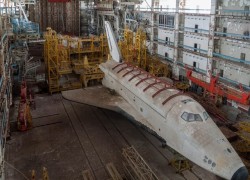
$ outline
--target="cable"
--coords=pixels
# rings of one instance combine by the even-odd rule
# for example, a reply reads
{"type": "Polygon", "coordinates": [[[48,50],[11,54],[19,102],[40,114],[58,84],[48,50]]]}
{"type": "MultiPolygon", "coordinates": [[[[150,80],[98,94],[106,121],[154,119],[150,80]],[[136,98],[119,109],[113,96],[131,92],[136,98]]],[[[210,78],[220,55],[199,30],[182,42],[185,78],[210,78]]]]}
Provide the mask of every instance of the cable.
{"type": "Polygon", "coordinates": [[[6,161],[3,162],[5,163],[10,167],[17,171],[19,173],[27,180],[28,180],[30,179],[26,176],[19,170],[12,165],[6,161]]]}

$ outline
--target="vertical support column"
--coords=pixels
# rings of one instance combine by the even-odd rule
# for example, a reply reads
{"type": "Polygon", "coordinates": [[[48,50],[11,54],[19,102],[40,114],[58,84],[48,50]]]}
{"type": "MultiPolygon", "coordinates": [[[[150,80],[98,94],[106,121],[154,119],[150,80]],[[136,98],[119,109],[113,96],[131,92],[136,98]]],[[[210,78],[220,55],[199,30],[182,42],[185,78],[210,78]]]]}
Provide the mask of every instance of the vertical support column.
{"type": "Polygon", "coordinates": [[[45,12],[45,7],[44,9],[45,5],[45,1],[43,0],[41,0],[39,3],[39,12],[38,10],[39,14],[40,26],[40,30],[41,32],[44,31],[46,25],[45,24],[44,16],[45,12]]]}
{"type": "Polygon", "coordinates": [[[150,42],[150,53],[153,54],[153,48],[154,34],[154,14],[155,0],[152,0],[151,9],[151,27],[150,42]]]}
{"type": "Polygon", "coordinates": [[[173,67],[173,77],[175,80],[179,80],[179,72],[178,61],[178,57],[179,49],[178,51],[179,37],[179,4],[180,0],[176,0],[176,5],[175,18],[175,22],[174,39],[174,50],[173,67]]]}
{"type": "Polygon", "coordinates": [[[72,21],[72,1],[67,3],[66,4],[66,13],[67,11],[66,18],[66,31],[68,32],[72,32],[72,24],[73,26],[71,19],[72,21]]]}
{"type": "Polygon", "coordinates": [[[120,27],[119,26],[120,22],[119,21],[119,15],[115,15],[114,17],[115,19],[115,23],[116,29],[115,27],[116,31],[115,34],[116,32],[116,36],[118,39],[119,35],[120,27]]]}
{"type": "Polygon", "coordinates": [[[105,23],[104,25],[105,19],[105,15],[102,13],[101,17],[102,15],[102,31],[100,32],[105,32],[105,23]]]}
{"type": "Polygon", "coordinates": [[[47,27],[52,27],[51,18],[52,16],[53,18],[52,12],[52,8],[51,3],[48,2],[47,5],[47,12],[46,17],[47,23],[47,27]]]}
{"type": "MultiPolygon", "coordinates": [[[[5,143],[6,143],[4,140],[6,135],[5,133],[7,129],[9,115],[8,104],[7,90],[9,86],[8,82],[9,78],[8,72],[9,72],[10,65],[9,63],[8,49],[8,45],[6,42],[2,42],[0,53],[0,70],[2,77],[1,76],[2,80],[1,93],[1,101],[2,99],[1,110],[2,114],[0,118],[1,121],[3,126],[1,126],[1,132],[2,132],[0,148],[0,164],[1,162],[0,171],[1,171],[0,175],[0,179],[5,179],[4,176],[5,172],[4,171],[4,153],[5,143]]],[[[7,40],[4,41],[8,41],[8,38],[7,40]]]]}
{"type": "MultiPolygon", "coordinates": [[[[100,35],[100,30],[99,32],[100,26],[100,16],[97,10],[97,34],[100,35]]],[[[105,33],[104,31],[103,33],[105,33]]]]}
{"type": "Polygon", "coordinates": [[[213,69],[213,59],[214,43],[214,39],[215,23],[215,17],[217,4],[217,0],[211,0],[211,8],[210,17],[209,32],[208,49],[208,60],[206,70],[206,82],[209,83],[210,83],[211,78],[213,69]]]}
{"type": "Polygon", "coordinates": [[[3,29],[2,24],[2,17],[0,17],[0,31],[2,32],[3,29]]]}
{"type": "MultiPolygon", "coordinates": [[[[126,17],[127,17],[127,12],[126,11],[124,11],[124,26],[123,29],[125,29],[128,26],[126,25],[126,17]]],[[[135,8],[135,7],[134,7],[135,8]]],[[[135,9],[134,10],[135,10],[135,9]]]]}
{"type": "MultiPolygon", "coordinates": [[[[74,34],[76,35],[80,35],[80,1],[77,0],[73,3],[75,3],[74,6],[74,13],[75,11],[74,17],[77,17],[73,19],[75,19],[75,25],[74,34]]],[[[93,18],[94,20],[94,17],[93,18]]]]}

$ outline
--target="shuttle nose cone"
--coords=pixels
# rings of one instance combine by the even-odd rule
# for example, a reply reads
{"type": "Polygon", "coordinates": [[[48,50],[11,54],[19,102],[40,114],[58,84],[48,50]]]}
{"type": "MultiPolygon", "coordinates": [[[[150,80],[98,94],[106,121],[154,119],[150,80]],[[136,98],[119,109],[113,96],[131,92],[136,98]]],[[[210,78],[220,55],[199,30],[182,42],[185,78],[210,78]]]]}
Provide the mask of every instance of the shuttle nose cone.
{"type": "Polygon", "coordinates": [[[240,168],[233,174],[235,175],[233,175],[231,180],[247,180],[248,178],[248,171],[246,167],[245,166],[240,168]]]}

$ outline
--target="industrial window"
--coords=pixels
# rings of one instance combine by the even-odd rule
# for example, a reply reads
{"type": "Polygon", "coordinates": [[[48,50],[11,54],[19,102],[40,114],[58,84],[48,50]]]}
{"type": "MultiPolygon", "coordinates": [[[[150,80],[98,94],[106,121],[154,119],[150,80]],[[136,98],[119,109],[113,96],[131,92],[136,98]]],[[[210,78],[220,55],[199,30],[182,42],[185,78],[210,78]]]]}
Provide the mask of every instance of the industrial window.
{"type": "Polygon", "coordinates": [[[168,58],[169,57],[168,53],[165,53],[165,57],[168,58]]]}
{"type": "Polygon", "coordinates": [[[194,60],[193,65],[193,67],[196,68],[196,64],[197,64],[194,60]]]}
{"type": "Polygon", "coordinates": [[[226,37],[227,29],[226,27],[223,27],[223,34],[224,32],[223,36],[226,37]]]}
{"type": "Polygon", "coordinates": [[[224,70],[221,69],[220,72],[220,77],[223,77],[224,75],[224,70]]]}
{"type": "Polygon", "coordinates": [[[182,119],[188,122],[201,121],[202,122],[203,121],[200,115],[198,114],[196,114],[184,112],[183,113],[181,116],[182,119]]]}
{"type": "Polygon", "coordinates": [[[170,38],[166,37],[166,42],[164,43],[169,44],[169,39],[170,38]]]}
{"type": "Polygon", "coordinates": [[[245,58],[246,54],[245,53],[241,53],[240,55],[240,59],[245,61],[245,58]]]}
{"type": "Polygon", "coordinates": [[[249,35],[250,35],[249,31],[244,31],[243,34],[244,35],[243,39],[249,39],[249,35]]]}
{"type": "Polygon", "coordinates": [[[166,26],[167,18],[166,14],[165,16],[164,14],[164,26],[166,26]]]}
{"type": "Polygon", "coordinates": [[[165,22],[165,15],[159,15],[159,25],[163,25],[164,27],[165,23],[164,20],[165,22]]]}
{"type": "Polygon", "coordinates": [[[199,25],[195,24],[195,33],[198,33],[198,26],[199,25]]]}
{"type": "Polygon", "coordinates": [[[247,16],[249,15],[249,6],[245,6],[244,9],[244,15],[247,16]]]}
{"type": "Polygon", "coordinates": [[[196,43],[194,43],[194,52],[198,52],[197,51],[198,44],[196,43]]]}
{"type": "Polygon", "coordinates": [[[174,25],[174,16],[167,16],[167,20],[166,24],[168,27],[172,27],[173,29],[174,25]]]}

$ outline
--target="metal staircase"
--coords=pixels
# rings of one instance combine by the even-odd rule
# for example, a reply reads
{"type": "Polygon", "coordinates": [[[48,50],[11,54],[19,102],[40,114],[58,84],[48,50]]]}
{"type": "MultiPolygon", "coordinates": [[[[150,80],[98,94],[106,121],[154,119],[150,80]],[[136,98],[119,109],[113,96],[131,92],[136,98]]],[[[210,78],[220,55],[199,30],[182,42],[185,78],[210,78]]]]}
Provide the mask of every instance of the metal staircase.
{"type": "Polygon", "coordinates": [[[23,74],[24,72],[23,77],[24,79],[25,77],[26,81],[36,81],[36,76],[37,68],[40,67],[41,63],[40,59],[33,59],[33,57],[29,59],[30,60],[25,61],[24,65],[23,74]]]}

